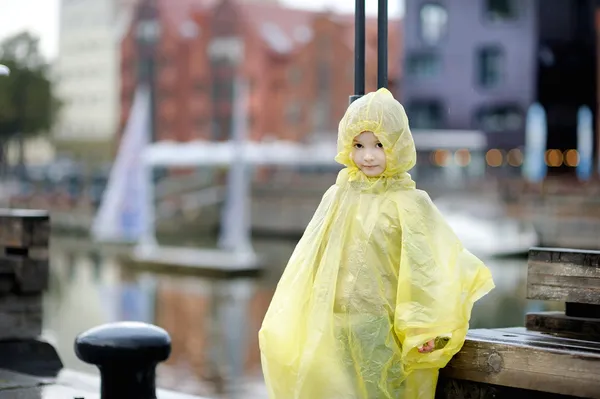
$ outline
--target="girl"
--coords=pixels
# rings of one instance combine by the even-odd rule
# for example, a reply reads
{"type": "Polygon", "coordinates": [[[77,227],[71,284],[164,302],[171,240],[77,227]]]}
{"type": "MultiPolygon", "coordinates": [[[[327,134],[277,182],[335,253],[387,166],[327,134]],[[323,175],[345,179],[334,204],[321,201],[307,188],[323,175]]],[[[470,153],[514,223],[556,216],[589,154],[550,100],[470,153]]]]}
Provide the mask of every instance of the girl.
{"type": "Polygon", "coordinates": [[[364,96],[351,104],[339,125],[337,162],[346,166],[339,174],[335,185],[327,191],[287,265],[263,322],[259,335],[263,371],[271,399],[382,399],[386,398],[433,399],[439,371],[464,344],[473,303],[494,287],[490,272],[480,260],[465,250],[424,191],[417,190],[408,172],[416,164],[416,151],[404,109],[385,88],[364,96]]]}

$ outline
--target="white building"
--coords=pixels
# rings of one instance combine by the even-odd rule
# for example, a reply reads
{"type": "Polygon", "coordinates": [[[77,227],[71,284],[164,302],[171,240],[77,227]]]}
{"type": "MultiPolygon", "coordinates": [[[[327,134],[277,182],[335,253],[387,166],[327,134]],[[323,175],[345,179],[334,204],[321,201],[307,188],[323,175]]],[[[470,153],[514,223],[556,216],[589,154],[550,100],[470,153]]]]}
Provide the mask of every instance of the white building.
{"type": "Polygon", "coordinates": [[[54,140],[59,150],[63,148],[83,150],[78,157],[85,157],[95,150],[112,148],[112,143],[116,133],[119,117],[119,82],[120,45],[121,37],[132,17],[135,0],[61,0],[60,13],[58,54],[54,67],[57,93],[63,104],[54,132],[54,140]]]}

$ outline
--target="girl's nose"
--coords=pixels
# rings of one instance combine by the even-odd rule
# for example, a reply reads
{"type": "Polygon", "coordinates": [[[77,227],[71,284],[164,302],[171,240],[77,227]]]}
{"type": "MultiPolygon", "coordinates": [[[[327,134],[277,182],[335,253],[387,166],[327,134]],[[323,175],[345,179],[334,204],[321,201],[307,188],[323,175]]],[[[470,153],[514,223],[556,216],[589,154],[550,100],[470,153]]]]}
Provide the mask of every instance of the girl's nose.
{"type": "Polygon", "coordinates": [[[366,152],[365,156],[365,160],[369,160],[369,161],[374,159],[373,155],[370,151],[366,152]]]}

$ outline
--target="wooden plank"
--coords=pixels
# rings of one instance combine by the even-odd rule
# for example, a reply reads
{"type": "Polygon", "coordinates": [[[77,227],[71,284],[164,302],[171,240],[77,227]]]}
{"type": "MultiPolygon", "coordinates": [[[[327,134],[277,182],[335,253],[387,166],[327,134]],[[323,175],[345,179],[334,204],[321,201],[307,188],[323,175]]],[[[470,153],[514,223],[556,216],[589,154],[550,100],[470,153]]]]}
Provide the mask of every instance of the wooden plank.
{"type": "Polygon", "coordinates": [[[49,243],[50,228],[48,212],[44,211],[30,210],[14,210],[0,209],[0,246],[14,248],[24,248],[34,246],[47,247],[49,243]]]}
{"type": "Polygon", "coordinates": [[[569,264],[583,266],[600,267],[600,251],[592,250],[583,250],[564,248],[545,248],[535,247],[530,249],[528,256],[529,261],[533,261],[549,263],[569,264]]]}
{"type": "Polygon", "coordinates": [[[9,292],[24,293],[32,293],[41,292],[48,287],[49,277],[49,260],[45,260],[31,259],[27,257],[11,256],[6,257],[0,257],[0,294],[9,292]]]}
{"type": "Polygon", "coordinates": [[[513,329],[511,331],[479,330],[471,331],[462,349],[441,372],[441,377],[459,380],[463,380],[508,387],[579,397],[600,398],[600,347],[596,344],[589,345],[584,341],[563,339],[530,332],[522,334],[523,329],[513,329]]]}
{"type": "Polygon", "coordinates": [[[543,333],[529,330],[522,327],[514,327],[510,328],[494,329],[494,331],[511,336],[518,336],[522,339],[527,338],[528,342],[534,343],[538,346],[542,346],[550,348],[554,348],[577,351],[594,352],[600,353],[600,343],[592,341],[583,341],[578,339],[566,337],[558,337],[543,333]]]}
{"type": "Polygon", "coordinates": [[[55,377],[63,367],[62,362],[55,348],[49,343],[39,339],[20,339],[18,340],[10,340],[0,341],[0,353],[3,353],[0,357],[0,368],[33,376],[44,377],[55,377]]]}
{"type": "Polygon", "coordinates": [[[514,399],[518,398],[537,399],[576,399],[576,396],[563,395],[502,386],[440,377],[438,381],[436,392],[435,399],[482,399],[486,398],[503,399],[514,399]]]}
{"type": "Polygon", "coordinates": [[[49,256],[47,247],[11,248],[6,248],[0,247],[0,294],[10,292],[16,292],[29,293],[40,292],[48,287],[49,271],[49,256]]]}
{"type": "Polygon", "coordinates": [[[35,339],[41,334],[42,328],[42,293],[33,295],[17,295],[11,294],[0,297],[0,340],[13,339],[35,339]]]}
{"type": "Polygon", "coordinates": [[[566,316],[564,312],[542,312],[540,313],[530,313],[526,315],[526,327],[528,330],[547,333],[565,337],[591,341],[600,342],[600,319],[575,317],[566,316]]]}
{"type": "Polygon", "coordinates": [[[527,299],[548,300],[600,305],[600,251],[574,250],[555,248],[533,248],[529,253],[527,287],[527,299]]]}

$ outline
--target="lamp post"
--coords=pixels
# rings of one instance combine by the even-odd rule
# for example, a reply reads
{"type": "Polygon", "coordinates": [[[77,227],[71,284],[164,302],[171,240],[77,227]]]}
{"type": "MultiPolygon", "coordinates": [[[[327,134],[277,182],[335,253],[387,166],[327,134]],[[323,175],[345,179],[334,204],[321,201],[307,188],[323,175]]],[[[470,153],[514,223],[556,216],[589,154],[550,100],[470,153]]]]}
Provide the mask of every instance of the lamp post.
{"type": "Polygon", "coordinates": [[[350,96],[349,102],[351,103],[361,97],[365,94],[365,25],[366,21],[365,0],[355,0],[355,34],[354,63],[355,67],[354,74],[354,95],[350,96]]]}
{"type": "MultiPolygon", "coordinates": [[[[354,86],[354,94],[350,96],[349,102],[351,103],[361,97],[365,94],[365,27],[366,21],[365,0],[355,0],[355,36],[354,63],[355,67],[354,86]]],[[[378,0],[378,10],[377,31],[378,35],[377,56],[377,89],[387,87],[388,79],[388,0],[378,0]]]]}
{"type": "MultiPolygon", "coordinates": [[[[2,178],[4,174],[4,162],[5,160],[4,147],[0,141],[0,178],[2,178]]],[[[0,64],[0,76],[7,76],[11,73],[8,67],[4,65],[0,64]]]]}
{"type": "Polygon", "coordinates": [[[161,33],[160,24],[158,20],[158,9],[151,3],[141,5],[139,9],[136,33],[137,45],[138,63],[137,84],[146,86],[150,94],[150,141],[156,141],[156,114],[155,110],[156,100],[156,84],[155,80],[156,72],[156,49],[161,33]]]}
{"type": "Polygon", "coordinates": [[[377,27],[378,37],[378,48],[377,56],[378,64],[377,85],[377,89],[387,87],[388,81],[388,0],[378,0],[378,23],[377,27]]]}

